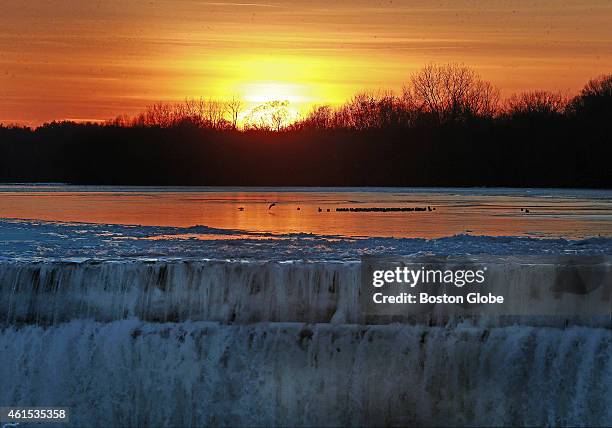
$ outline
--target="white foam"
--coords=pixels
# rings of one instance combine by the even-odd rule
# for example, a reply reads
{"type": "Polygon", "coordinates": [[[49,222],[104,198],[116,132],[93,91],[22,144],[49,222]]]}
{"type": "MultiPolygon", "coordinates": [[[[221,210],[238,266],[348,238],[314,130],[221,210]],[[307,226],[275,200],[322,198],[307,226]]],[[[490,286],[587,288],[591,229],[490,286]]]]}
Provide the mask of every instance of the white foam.
{"type": "Polygon", "coordinates": [[[71,407],[73,424],[80,426],[193,426],[216,425],[422,425],[571,425],[608,426],[612,424],[612,335],[611,330],[575,327],[568,329],[512,327],[490,329],[405,326],[310,325],[295,323],[282,323],[230,326],[211,323],[151,324],[132,319],[102,324],[89,321],[75,321],[48,328],[29,326],[0,329],[0,402],[15,405],[54,405],[71,407]]]}

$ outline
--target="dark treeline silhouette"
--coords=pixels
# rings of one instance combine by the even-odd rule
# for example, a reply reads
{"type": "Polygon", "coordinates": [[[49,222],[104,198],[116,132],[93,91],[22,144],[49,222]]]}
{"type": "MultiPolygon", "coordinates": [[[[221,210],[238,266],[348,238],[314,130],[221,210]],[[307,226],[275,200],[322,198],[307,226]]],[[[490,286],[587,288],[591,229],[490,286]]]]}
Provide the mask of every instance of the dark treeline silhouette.
{"type": "Polygon", "coordinates": [[[0,182],[61,182],[79,184],[188,185],[418,186],[612,187],[612,75],[602,76],[587,83],[580,93],[571,98],[557,92],[537,91],[516,94],[504,101],[500,100],[499,91],[467,67],[451,65],[428,65],[413,75],[401,93],[359,94],[341,107],[319,106],[303,119],[287,124],[287,103],[276,100],[257,107],[238,130],[242,101],[189,100],[178,104],[158,103],[135,118],[121,117],[104,124],[49,123],[37,128],[0,127],[0,182]]]}

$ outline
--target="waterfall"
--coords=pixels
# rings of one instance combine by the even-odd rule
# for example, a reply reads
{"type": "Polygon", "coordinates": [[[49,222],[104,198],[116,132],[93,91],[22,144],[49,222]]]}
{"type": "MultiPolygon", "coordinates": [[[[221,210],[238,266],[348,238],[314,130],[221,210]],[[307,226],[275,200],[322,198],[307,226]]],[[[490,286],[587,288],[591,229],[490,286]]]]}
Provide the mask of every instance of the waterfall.
{"type": "Polygon", "coordinates": [[[155,322],[197,320],[244,323],[290,321],[355,323],[360,316],[357,305],[359,263],[307,263],[249,262],[191,261],[187,262],[103,262],[67,263],[63,262],[41,263],[0,263],[0,322],[35,322],[41,324],[52,324],[79,318],[108,321],[132,317],[155,322]]]}
{"type": "Polygon", "coordinates": [[[104,323],[89,321],[72,321],[51,327],[33,325],[5,328],[0,332],[0,402],[15,405],[41,404],[71,407],[72,423],[78,426],[129,426],[276,425],[503,425],[609,425],[612,420],[612,338],[609,330],[580,327],[560,329],[517,326],[489,329],[470,327],[452,328],[398,325],[372,326],[286,323],[228,325],[206,322],[150,323],[134,319],[104,323]]]}
{"type": "Polygon", "coordinates": [[[512,325],[460,322],[444,324],[397,319],[387,324],[366,323],[359,304],[360,263],[331,262],[237,262],[209,261],[151,262],[0,262],[0,406],[68,406],[75,426],[335,425],[612,425],[612,330],[598,325],[572,325],[565,328],[543,326],[530,320],[512,325]]]}
{"type": "MultiPolygon", "coordinates": [[[[256,262],[203,261],[147,262],[140,261],[118,262],[90,262],[46,262],[28,263],[0,262],[0,324],[31,323],[50,325],[77,319],[88,319],[106,322],[134,317],[144,321],[160,322],[215,321],[224,323],[293,322],[346,324],[377,324],[390,322],[383,318],[367,314],[363,299],[360,299],[362,270],[359,262],[256,262]]],[[[498,290],[503,289],[506,299],[518,312],[531,305],[556,312],[578,302],[585,313],[600,311],[598,316],[581,317],[561,316],[503,316],[488,307],[489,317],[485,314],[477,316],[479,325],[496,326],[518,323],[535,326],[565,326],[569,323],[609,328],[612,312],[610,305],[610,287],[602,287],[584,298],[570,293],[571,301],[541,289],[547,285],[544,278],[556,276],[547,264],[526,275],[525,270],[512,264],[498,264],[498,290]],[[521,286],[525,292],[515,292],[521,286]]],[[[420,307],[422,317],[408,314],[392,317],[392,322],[444,325],[461,323],[465,318],[449,315],[448,306],[439,305],[434,308],[420,307]]]]}

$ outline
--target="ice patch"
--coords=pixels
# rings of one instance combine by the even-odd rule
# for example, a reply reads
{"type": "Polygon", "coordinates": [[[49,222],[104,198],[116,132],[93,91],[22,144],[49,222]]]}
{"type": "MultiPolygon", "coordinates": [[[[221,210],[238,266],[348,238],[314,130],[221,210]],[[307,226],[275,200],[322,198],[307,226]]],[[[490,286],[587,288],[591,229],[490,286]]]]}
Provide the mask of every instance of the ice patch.
{"type": "Polygon", "coordinates": [[[0,260],[62,260],[72,258],[108,260],[142,259],[151,258],[169,260],[183,259],[254,260],[276,261],[297,260],[356,260],[365,255],[418,255],[422,254],[455,255],[483,254],[506,255],[612,254],[612,238],[591,238],[582,240],[546,239],[460,235],[437,239],[405,238],[352,238],[306,234],[289,234],[279,235],[210,228],[205,226],[196,226],[187,228],[169,227],[111,225],[13,220],[0,220],[0,260]]]}

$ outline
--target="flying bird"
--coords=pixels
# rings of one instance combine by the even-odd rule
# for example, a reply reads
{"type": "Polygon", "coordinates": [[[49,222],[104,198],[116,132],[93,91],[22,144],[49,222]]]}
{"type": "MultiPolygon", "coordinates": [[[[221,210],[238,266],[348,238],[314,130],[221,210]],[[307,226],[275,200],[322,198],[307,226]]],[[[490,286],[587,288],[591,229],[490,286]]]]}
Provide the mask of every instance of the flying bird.
{"type": "Polygon", "coordinates": [[[268,208],[269,211],[272,207],[273,207],[277,205],[277,202],[274,202],[270,204],[268,208]]]}

